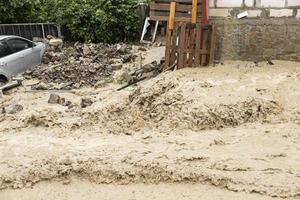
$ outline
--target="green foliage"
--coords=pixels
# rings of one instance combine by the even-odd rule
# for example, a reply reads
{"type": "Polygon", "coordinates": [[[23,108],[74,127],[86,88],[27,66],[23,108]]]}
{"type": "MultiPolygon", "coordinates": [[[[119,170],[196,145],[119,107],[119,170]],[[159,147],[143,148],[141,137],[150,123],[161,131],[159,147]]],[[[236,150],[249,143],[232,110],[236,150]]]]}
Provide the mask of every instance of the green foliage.
{"type": "Polygon", "coordinates": [[[56,22],[68,28],[71,32],[73,39],[83,41],[91,40],[95,42],[106,42],[110,43],[135,39],[139,32],[141,25],[136,11],[139,0],[8,0],[0,0],[0,23],[43,22],[56,22]]]}

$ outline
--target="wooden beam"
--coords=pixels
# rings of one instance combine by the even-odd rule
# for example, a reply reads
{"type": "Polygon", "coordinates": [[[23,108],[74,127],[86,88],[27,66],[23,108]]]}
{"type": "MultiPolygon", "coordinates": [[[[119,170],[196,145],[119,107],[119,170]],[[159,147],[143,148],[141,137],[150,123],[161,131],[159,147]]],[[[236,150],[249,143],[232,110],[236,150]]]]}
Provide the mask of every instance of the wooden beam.
{"type": "Polygon", "coordinates": [[[174,29],[175,21],[176,6],[176,2],[171,2],[170,7],[169,22],[169,30],[173,30],[174,29]]]}
{"type": "Polygon", "coordinates": [[[192,3],[192,23],[195,24],[197,23],[197,18],[198,4],[197,0],[193,0],[192,3]]]}
{"type": "Polygon", "coordinates": [[[208,0],[202,0],[202,23],[204,24],[208,24],[208,0]]]}

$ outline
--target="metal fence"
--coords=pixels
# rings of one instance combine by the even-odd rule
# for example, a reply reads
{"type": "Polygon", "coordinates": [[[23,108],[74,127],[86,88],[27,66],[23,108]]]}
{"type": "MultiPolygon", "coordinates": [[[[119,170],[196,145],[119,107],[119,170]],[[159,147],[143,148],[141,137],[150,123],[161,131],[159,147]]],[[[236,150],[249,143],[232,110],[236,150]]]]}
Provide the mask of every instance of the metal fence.
{"type": "Polygon", "coordinates": [[[35,37],[46,38],[48,34],[57,37],[61,37],[61,30],[60,26],[54,23],[21,23],[19,24],[0,24],[0,35],[15,35],[23,37],[31,40],[35,37]]]}

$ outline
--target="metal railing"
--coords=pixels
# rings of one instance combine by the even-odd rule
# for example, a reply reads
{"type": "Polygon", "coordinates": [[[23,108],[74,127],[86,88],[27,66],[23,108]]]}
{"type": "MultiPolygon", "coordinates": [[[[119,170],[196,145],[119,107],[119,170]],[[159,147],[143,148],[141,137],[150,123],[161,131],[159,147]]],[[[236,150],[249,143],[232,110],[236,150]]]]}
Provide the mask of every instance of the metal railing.
{"type": "Polygon", "coordinates": [[[54,23],[20,23],[16,24],[0,24],[0,35],[15,35],[23,37],[31,40],[35,37],[39,37],[44,39],[48,36],[46,35],[51,35],[57,37],[61,37],[61,30],[60,26],[54,23]]]}

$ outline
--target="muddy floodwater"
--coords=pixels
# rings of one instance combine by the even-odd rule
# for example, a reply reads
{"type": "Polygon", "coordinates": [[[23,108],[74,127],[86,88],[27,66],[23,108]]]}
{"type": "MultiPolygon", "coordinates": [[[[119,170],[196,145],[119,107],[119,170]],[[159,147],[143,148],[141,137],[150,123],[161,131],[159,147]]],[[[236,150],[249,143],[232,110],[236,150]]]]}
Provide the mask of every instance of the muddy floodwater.
{"type": "Polygon", "coordinates": [[[110,84],[102,88],[86,88],[69,91],[32,91],[26,86],[15,89],[0,99],[0,107],[5,107],[16,104],[22,105],[22,110],[11,114],[0,114],[0,199],[8,200],[69,199],[218,199],[256,199],[300,199],[300,64],[292,62],[274,61],[275,65],[228,61],[223,65],[206,68],[193,68],[165,73],[118,92],[116,90],[119,86],[110,84]],[[51,92],[72,103],[72,107],[48,103],[51,92]],[[84,108],[80,106],[83,98],[90,98],[92,103],[84,108]]]}

